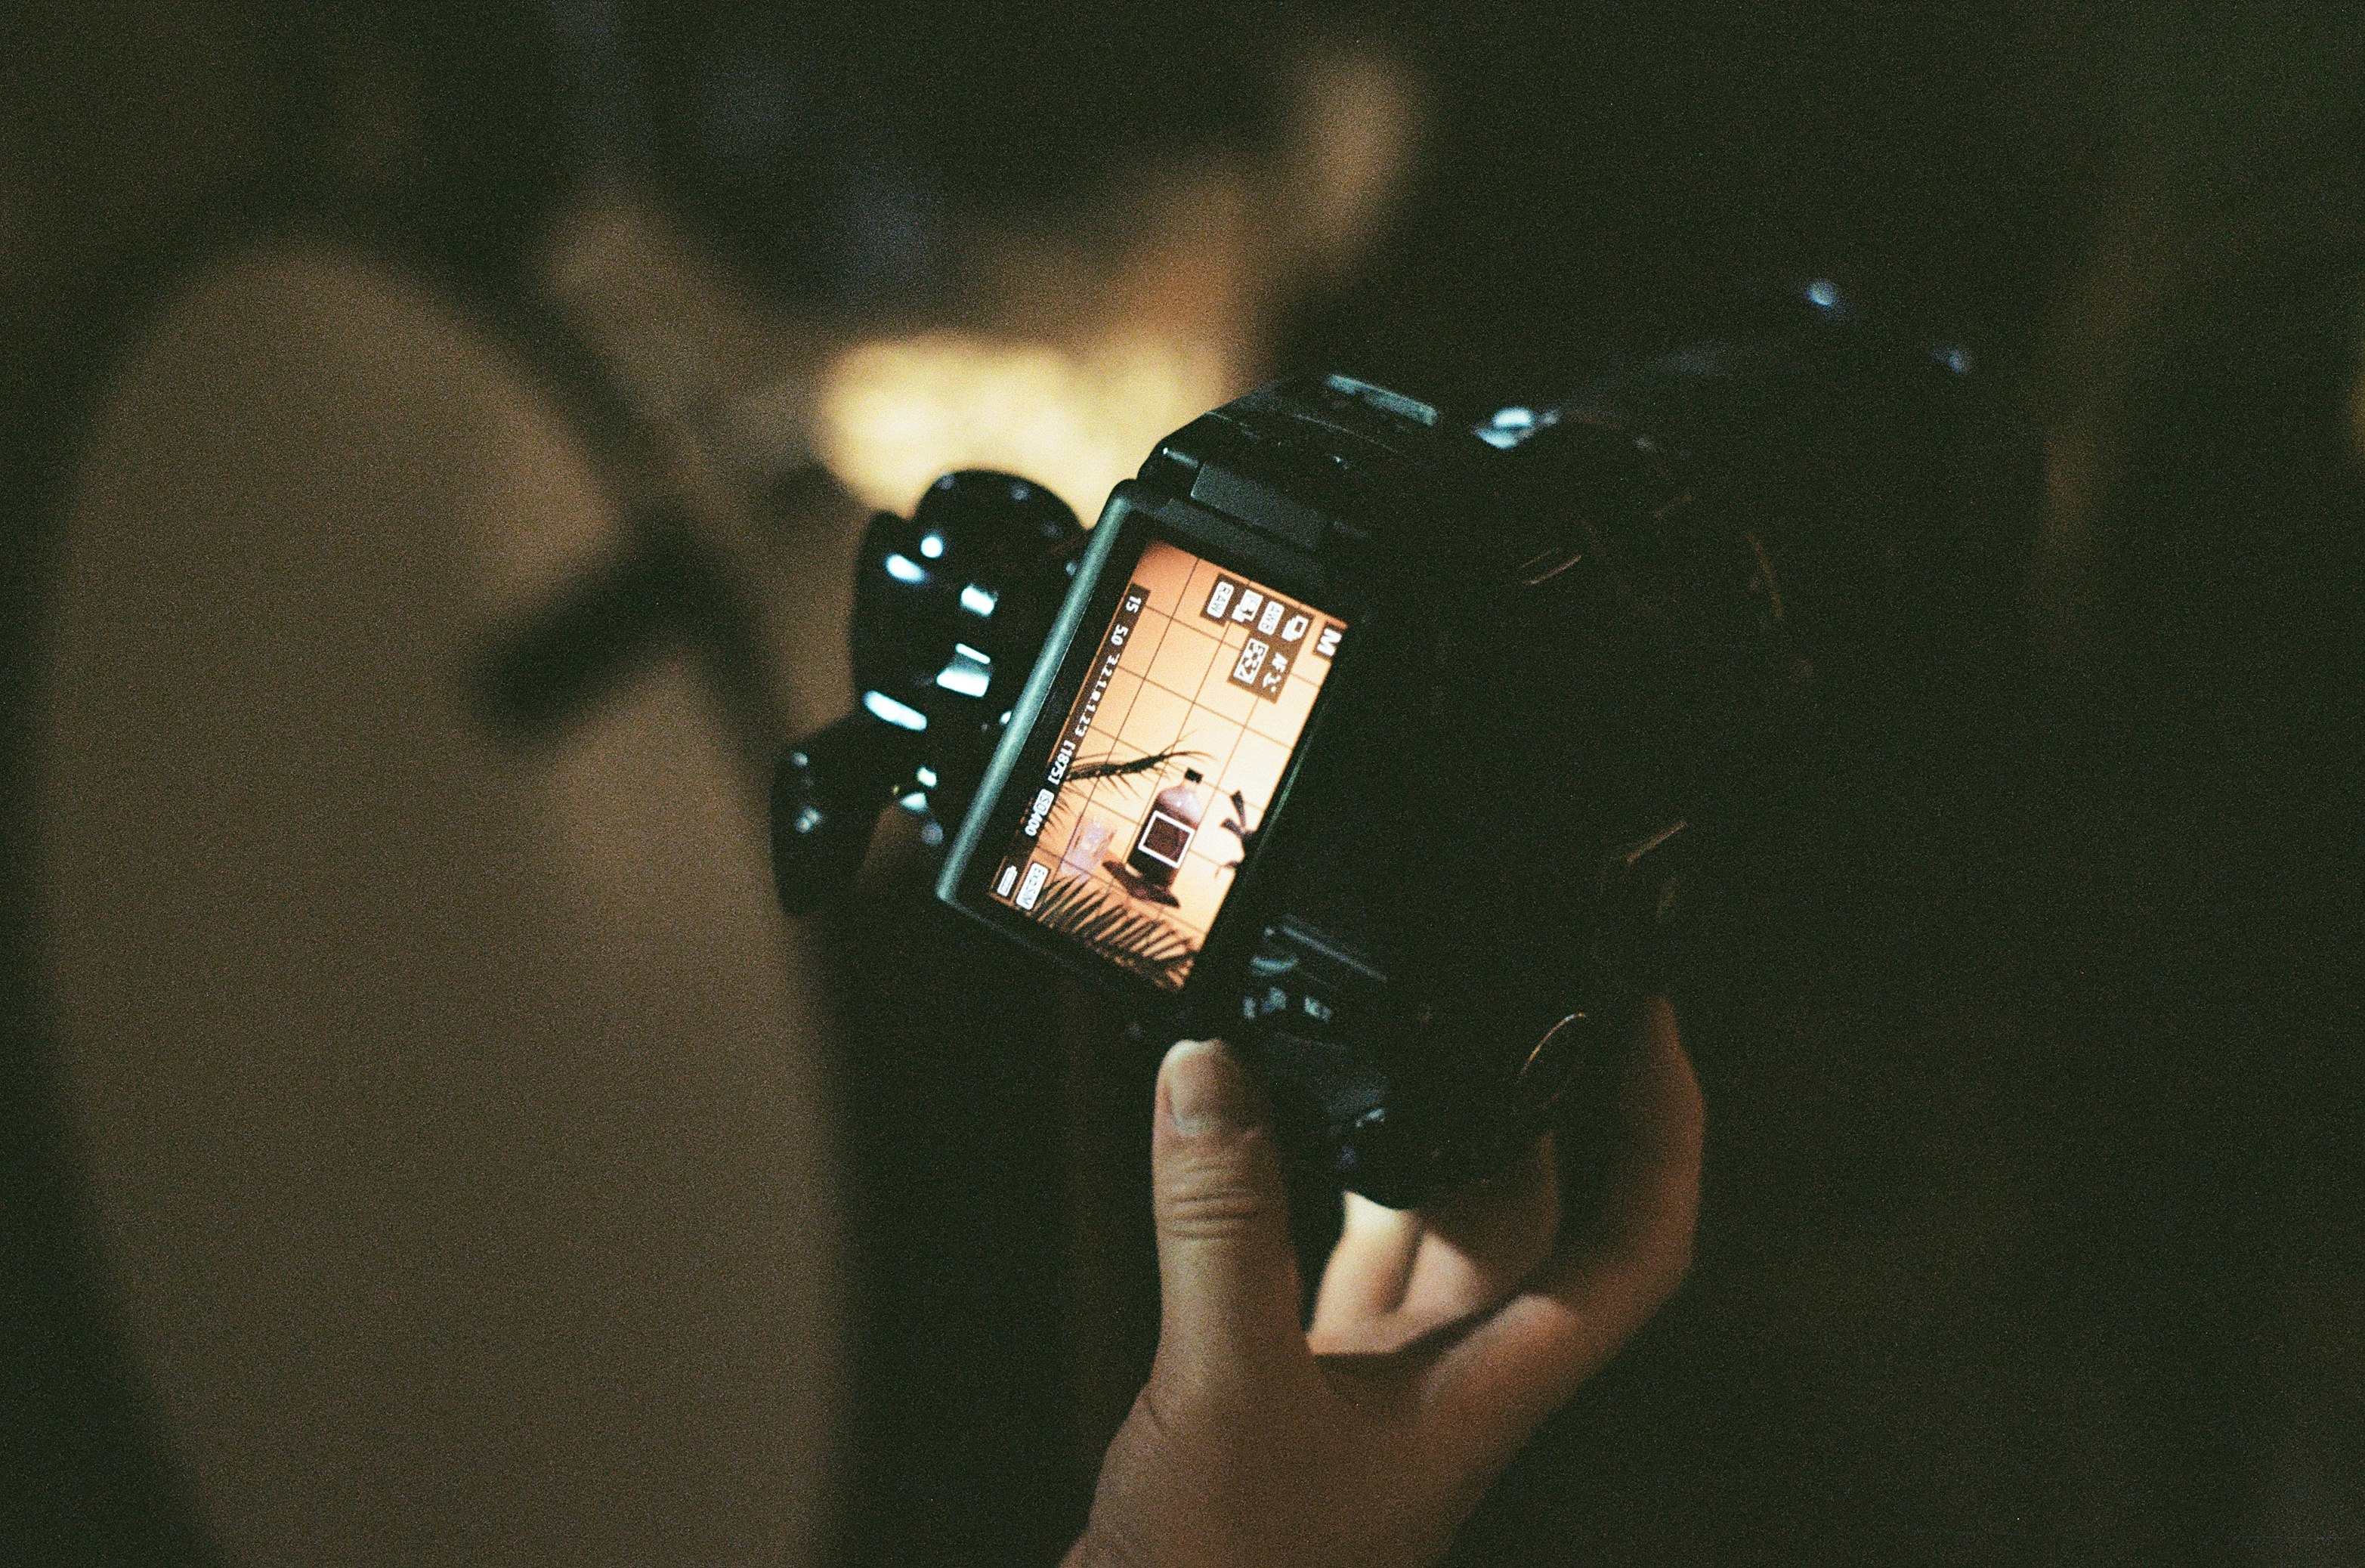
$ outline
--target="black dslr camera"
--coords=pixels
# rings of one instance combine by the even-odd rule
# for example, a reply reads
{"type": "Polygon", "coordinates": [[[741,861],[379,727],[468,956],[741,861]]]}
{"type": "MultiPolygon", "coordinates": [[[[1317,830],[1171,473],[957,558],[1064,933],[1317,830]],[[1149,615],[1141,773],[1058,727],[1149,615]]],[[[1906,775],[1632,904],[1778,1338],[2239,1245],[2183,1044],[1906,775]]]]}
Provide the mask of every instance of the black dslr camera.
{"type": "Polygon", "coordinates": [[[777,875],[785,908],[817,909],[852,876],[889,801],[958,825],[935,890],[954,910],[1125,996],[1155,1035],[1222,1034],[1262,1075],[1290,1150],[1384,1204],[1407,1205],[1515,1159],[1582,1090],[1603,1027],[1653,974],[1694,844],[1746,805],[1817,680],[1914,571],[1902,542],[1942,531],[1929,450],[1966,362],[1867,334],[1821,284],[1760,306],[1746,328],[1605,379],[1568,404],[1466,416],[1341,375],[1283,382],[1216,409],[1160,442],[1086,532],[1056,498],[1019,478],[971,471],[941,478],[907,520],[880,513],[864,539],[852,638],[858,711],[783,752],[772,795],[777,875]]]}

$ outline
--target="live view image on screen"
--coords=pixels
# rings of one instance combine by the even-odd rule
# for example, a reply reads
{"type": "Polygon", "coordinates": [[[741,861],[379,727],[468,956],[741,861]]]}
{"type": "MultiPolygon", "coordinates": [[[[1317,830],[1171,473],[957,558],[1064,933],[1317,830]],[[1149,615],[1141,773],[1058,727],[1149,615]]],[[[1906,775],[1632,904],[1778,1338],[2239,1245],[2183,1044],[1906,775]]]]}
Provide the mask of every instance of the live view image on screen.
{"type": "Polygon", "coordinates": [[[1015,832],[986,885],[992,898],[1085,945],[1162,990],[1182,986],[1269,807],[1346,628],[1341,622],[1160,540],[1141,555],[1051,749],[1013,788],[1032,790],[1015,832]]]}

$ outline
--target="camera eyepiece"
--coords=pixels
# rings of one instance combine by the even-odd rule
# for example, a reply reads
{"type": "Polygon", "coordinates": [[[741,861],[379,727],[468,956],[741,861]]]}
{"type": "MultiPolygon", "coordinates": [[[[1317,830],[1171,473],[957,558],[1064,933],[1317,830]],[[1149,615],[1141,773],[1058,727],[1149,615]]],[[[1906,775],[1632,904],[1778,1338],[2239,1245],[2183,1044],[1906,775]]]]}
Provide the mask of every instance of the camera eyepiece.
{"type": "Polygon", "coordinates": [[[958,819],[1064,598],[1084,532],[1065,502],[1037,484],[1006,474],[970,469],[945,476],[931,485],[908,520],[888,511],[874,514],[859,547],[851,641],[858,706],[843,719],[784,749],[775,770],[771,805],[777,888],[784,910],[794,914],[817,913],[841,895],[860,868],[881,810],[897,801],[933,817],[958,819]]]}

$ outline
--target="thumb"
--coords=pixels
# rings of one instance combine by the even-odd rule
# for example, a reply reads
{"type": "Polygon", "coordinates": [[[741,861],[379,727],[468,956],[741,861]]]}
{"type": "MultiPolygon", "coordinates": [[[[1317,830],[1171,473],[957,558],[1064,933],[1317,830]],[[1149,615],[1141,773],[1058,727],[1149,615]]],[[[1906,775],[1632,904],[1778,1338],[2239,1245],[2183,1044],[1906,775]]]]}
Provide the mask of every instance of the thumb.
{"type": "Polygon", "coordinates": [[[1219,1042],[1185,1040],[1168,1052],[1159,1077],[1153,1144],[1154,1204],[1162,1297],[1160,1361],[1166,1373],[1202,1386],[1308,1355],[1299,1319],[1298,1283],[1282,1174],[1257,1085],[1219,1042]]]}

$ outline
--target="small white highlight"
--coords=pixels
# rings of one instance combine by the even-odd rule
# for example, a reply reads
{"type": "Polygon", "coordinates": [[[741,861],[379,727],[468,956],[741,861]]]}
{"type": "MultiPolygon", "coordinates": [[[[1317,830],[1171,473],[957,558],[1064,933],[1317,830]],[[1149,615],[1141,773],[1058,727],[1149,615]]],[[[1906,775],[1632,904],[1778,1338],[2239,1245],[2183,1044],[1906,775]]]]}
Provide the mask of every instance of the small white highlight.
{"type": "Polygon", "coordinates": [[[921,538],[918,548],[922,556],[929,560],[939,559],[944,554],[947,545],[941,534],[932,532],[921,538]]]}
{"type": "Polygon", "coordinates": [[[925,788],[934,789],[939,783],[938,777],[933,767],[922,767],[916,769],[915,778],[917,782],[925,788]]]}
{"type": "Polygon", "coordinates": [[[992,679],[991,659],[988,655],[965,644],[957,644],[954,656],[935,678],[938,687],[970,698],[981,699],[990,688],[992,679]]]}
{"type": "Polygon", "coordinates": [[[968,584],[962,589],[958,599],[962,609],[981,618],[991,617],[998,604],[998,594],[977,584],[968,584]]]}
{"type": "Polygon", "coordinates": [[[1557,412],[1548,410],[1541,415],[1531,408],[1521,405],[1510,405],[1498,409],[1473,431],[1478,439],[1500,450],[1509,450],[1559,421],[1557,412]]]}
{"type": "Polygon", "coordinates": [[[900,553],[891,553],[885,558],[885,568],[890,576],[900,582],[915,585],[926,582],[928,575],[921,566],[900,553]]]}
{"type": "Polygon", "coordinates": [[[875,716],[887,722],[916,733],[926,730],[927,716],[915,709],[880,691],[873,689],[865,692],[862,700],[864,707],[875,716]]]}

